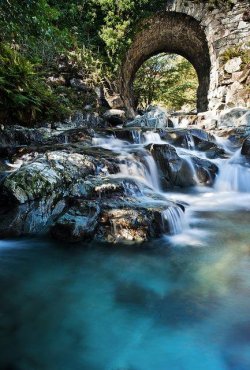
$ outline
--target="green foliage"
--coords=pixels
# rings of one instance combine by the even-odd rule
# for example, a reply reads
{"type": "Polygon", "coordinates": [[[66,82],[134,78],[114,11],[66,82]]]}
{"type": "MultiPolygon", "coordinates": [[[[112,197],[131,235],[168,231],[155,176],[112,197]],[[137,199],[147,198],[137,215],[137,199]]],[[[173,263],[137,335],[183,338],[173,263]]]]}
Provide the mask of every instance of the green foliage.
{"type": "Polygon", "coordinates": [[[235,57],[241,57],[243,62],[243,66],[249,64],[250,62],[250,53],[249,46],[248,44],[248,48],[243,48],[241,43],[239,45],[235,47],[231,47],[224,51],[222,55],[221,53],[221,60],[223,64],[224,64],[231,59],[235,57]]]}
{"type": "Polygon", "coordinates": [[[6,115],[14,120],[28,124],[33,122],[42,118],[52,118],[58,115],[58,110],[62,107],[58,107],[58,103],[55,97],[44,82],[41,76],[36,71],[35,65],[34,65],[24,57],[20,53],[4,43],[0,43],[0,112],[2,117],[6,115]]]}
{"type": "Polygon", "coordinates": [[[134,84],[134,91],[138,106],[145,109],[151,104],[157,104],[162,105],[171,110],[179,110],[186,104],[190,110],[195,108],[196,100],[196,92],[198,85],[197,75],[192,65],[185,59],[176,55],[161,54],[151,58],[144,63],[138,71],[136,77],[134,84]]]}
{"type": "MultiPolygon", "coordinates": [[[[43,76],[58,76],[61,72],[59,67],[61,56],[64,55],[71,63],[72,76],[84,79],[89,86],[93,87],[107,81],[115,81],[124,54],[129,46],[134,35],[140,25],[140,21],[166,6],[166,0],[24,0],[1,0],[0,5],[0,42],[10,45],[14,45],[16,50],[10,49],[8,58],[12,61],[6,71],[1,66],[0,75],[0,81],[2,101],[1,107],[5,104],[11,104],[16,110],[15,116],[24,117],[30,104],[30,115],[33,121],[42,116],[42,112],[51,116],[62,111],[62,109],[53,110],[52,105],[58,106],[57,89],[45,87],[43,76]],[[14,79],[23,74],[25,77],[23,82],[20,78],[17,85],[21,88],[14,88],[13,83],[14,79]],[[17,66],[20,62],[19,71],[17,66]],[[12,85],[8,86],[10,80],[12,85]]],[[[76,97],[68,89],[64,88],[62,101],[68,106],[72,105],[72,109],[79,104],[76,97]]],[[[208,0],[211,7],[223,6],[227,4],[231,5],[231,0],[208,0]]],[[[189,81],[181,90],[192,91],[192,85],[189,81]]],[[[6,55],[7,51],[5,47],[3,58],[1,64],[6,63],[6,55]]],[[[196,2],[205,2],[205,0],[192,0],[196,2]]],[[[165,93],[164,102],[168,98],[165,93]]]]}

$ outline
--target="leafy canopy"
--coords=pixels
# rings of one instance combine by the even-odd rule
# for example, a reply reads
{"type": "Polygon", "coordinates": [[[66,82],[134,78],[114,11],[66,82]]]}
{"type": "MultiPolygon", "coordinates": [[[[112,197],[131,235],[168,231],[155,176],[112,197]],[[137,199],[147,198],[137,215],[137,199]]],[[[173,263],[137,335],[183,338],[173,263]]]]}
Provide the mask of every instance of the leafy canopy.
{"type": "Polygon", "coordinates": [[[196,93],[198,86],[198,81],[196,73],[192,65],[184,58],[177,55],[169,54],[159,54],[147,60],[138,71],[134,83],[134,92],[138,107],[145,109],[152,104],[159,104],[171,110],[179,110],[185,106],[189,110],[194,109],[196,104],[196,93]]]}

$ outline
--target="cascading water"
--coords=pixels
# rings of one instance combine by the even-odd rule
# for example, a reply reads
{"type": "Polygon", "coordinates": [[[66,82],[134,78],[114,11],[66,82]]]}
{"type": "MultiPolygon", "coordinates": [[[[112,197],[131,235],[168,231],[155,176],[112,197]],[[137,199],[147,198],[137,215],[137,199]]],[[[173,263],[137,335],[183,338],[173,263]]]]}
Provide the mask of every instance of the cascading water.
{"type": "Polygon", "coordinates": [[[161,138],[159,134],[159,133],[151,131],[146,131],[148,132],[143,133],[144,142],[145,144],[154,143],[164,143],[164,142],[161,138]]]}
{"type": "MultiPolygon", "coordinates": [[[[210,209],[210,205],[221,207],[224,201],[225,208],[229,201],[228,197],[223,198],[222,194],[233,191],[240,195],[242,193],[250,193],[250,167],[238,149],[234,154],[229,141],[221,138],[216,138],[217,145],[225,150],[228,156],[231,155],[230,159],[215,159],[214,162],[219,166],[219,172],[214,187],[210,189],[210,193],[206,193],[205,189],[199,186],[199,181],[192,158],[193,155],[206,159],[206,154],[195,150],[194,140],[190,133],[186,134],[187,149],[181,148],[176,148],[177,155],[184,160],[189,168],[193,182],[196,187],[197,197],[183,195],[179,193],[162,193],[159,181],[159,172],[157,166],[153,157],[149,151],[145,150],[145,146],[151,143],[158,144],[166,144],[167,142],[161,139],[159,133],[151,130],[144,132],[134,130],[132,135],[134,142],[131,144],[113,137],[105,138],[93,138],[93,144],[114,151],[120,154],[120,173],[114,176],[121,176],[125,178],[131,178],[137,181],[142,196],[144,194],[145,186],[150,188],[156,194],[164,195],[168,199],[176,201],[183,199],[190,205],[190,210],[189,214],[192,214],[192,209],[203,209],[205,202],[210,209]],[[209,194],[213,194],[213,201],[211,203],[209,194]]],[[[185,223],[185,230],[187,230],[187,221],[184,222],[184,213],[180,207],[171,207],[163,212],[163,217],[169,219],[169,224],[170,234],[178,234],[182,231],[185,223]]],[[[140,200],[144,201],[143,196],[140,200]]]]}
{"type": "MultiPolygon", "coordinates": [[[[137,183],[141,196],[141,202],[148,201],[148,199],[144,195],[145,186],[151,189],[152,192],[164,199],[159,180],[159,172],[155,160],[149,151],[143,147],[151,143],[166,144],[161,138],[158,132],[148,131],[142,134],[137,131],[133,131],[132,135],[134,142],[133,144],[117,139],[112,136],[108,138],[99,138],[97,137],[93,139],[93,144],[119,153],[120,165],[119,163],[120,172],[112,177],[123,177],[126,179],[133,179],[137,183]]],[[[181,233],[184,223],[184,211],[179,207],[169,206],[167,210],[162,213],[163,218],[168,225],[168,232],[172,235],[181,233]]],[[[189,165],[194,177],[195,177],[195,172],[193,164],[187,157],[185,160],[189,165]]],[[[138,191],[136,196],[138,199],[138,191]]]]}
{"type": "Polygon", "coordinates": [[[134,143],[139,144],[142,142],[142,132],[138,130],[132,130],[132,134],[133,140],[134,143]]]}
{"type": "Polygon", "coordinates": [[[189,150],[193,150],[195,149],[195,145],[193,137],[190,133],[187,133],[185,137],[187,145],[187,147],[189,150]]]}
{"type": "Polygon", "coordinates": [[[241,192],[250,192],[250,167],[243,156],[241,154],[241,148],[235,152],[235,153],[226,163],[222,163],[220,168],[220,172],[215,185],[215,190],[223,192],[223,191],[230,192],[228,191],[241,192]]]}
{"type": "Polygon", "coordinates": [[[183,230],[186,225],[185,217],[185,213],[184,212],[180,207],[176,206],[169,206],[168,209],[163,212],[163,219],[167,220],[168,224],[169,232],[170,235],[173,235],[180,234],[183,230]]]}

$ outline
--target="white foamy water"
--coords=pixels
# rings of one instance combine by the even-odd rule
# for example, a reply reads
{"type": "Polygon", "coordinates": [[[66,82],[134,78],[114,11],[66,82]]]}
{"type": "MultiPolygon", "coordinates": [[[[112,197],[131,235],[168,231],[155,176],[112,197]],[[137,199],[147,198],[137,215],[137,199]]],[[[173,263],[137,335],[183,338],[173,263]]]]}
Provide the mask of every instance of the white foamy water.
{"type": "Polygon", "coordinates": [[[239,192],[250,192],[250,167],[243,156],[241,154],[241,148],[235,152],[235,153],[231,158],[225,162],[221,162],[220,171],[217,180],[215,184],[215,189],[220,192],[232,192],[230,191],[239,192]]]}
{"type": "MultiPolygon", "coordinates": [[[[188,149],[176,148],[177,154],[187,163],[196,188],[196,194],[175,193],[171,192],[164,193],[167,199],[171,199],[177,201],[182,200],[187,203],[185,215],[177,207],[177,211],[170,208],[163,217],[168,217],[170,225],[170,233],[180,235],[184,230],[185,223],[185,232],[182,236],[191,241],[192,237],[199,244],[197,232],[194,237],[194,231],[188,230],[187,224],[192,224],[194,212],[201,212],[210,210],[227,211],[230,209],[239,209],[246,208],[246,205],[250,198],[250,167],[240,153],[240,149],[234,153],[230,142],[224,138],[216,137],[217,144],[232,158],[226,159],[216,159],[212,160],[219,168],[219,173],[215,182],[214,188],[205,188],[199,186],[199,181],[192,158],[194,156],[206,159],[206,153],[195,150],[194,140],[191,134],[187,134],[186,137],[188,149]]],[[[114,176],[119,176],[136,180],[142,194],[145,186],[149,187],[157,194],[162,194],[159,178],[159,171],[155,162],[151,154],[143,148],[144,146],[151,143],[156,144],[162,144],[167,143],[160,136],[158,132],[150,130],[143,133],[140,131],[133,131],[133,136],[134,144],[111,137],[105,138],[93,138],[93,144],[113,151],[120,154],[120,173],[114,176]]]]}

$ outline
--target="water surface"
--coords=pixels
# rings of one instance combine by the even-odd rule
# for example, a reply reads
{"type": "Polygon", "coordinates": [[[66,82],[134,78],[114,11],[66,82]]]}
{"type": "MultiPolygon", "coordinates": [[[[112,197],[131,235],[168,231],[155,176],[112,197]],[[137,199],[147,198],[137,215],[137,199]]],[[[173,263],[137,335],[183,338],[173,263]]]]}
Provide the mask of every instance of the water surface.
{"type": "Polygon", "coordinates": [[[52,244],[48,240],[27,239],[0,242],[0,288],[1,292],[0,315],[0,361],[1,369],[40,370],[167,370],[250,370],[250,272],[249,213],[246,209],[228,210],[194,210],[191,227],[187,241],[165,238],[143,246],[113,247],[102,245],[85,245],[80,248],[52,244]]]}

